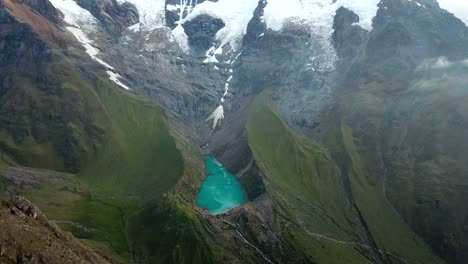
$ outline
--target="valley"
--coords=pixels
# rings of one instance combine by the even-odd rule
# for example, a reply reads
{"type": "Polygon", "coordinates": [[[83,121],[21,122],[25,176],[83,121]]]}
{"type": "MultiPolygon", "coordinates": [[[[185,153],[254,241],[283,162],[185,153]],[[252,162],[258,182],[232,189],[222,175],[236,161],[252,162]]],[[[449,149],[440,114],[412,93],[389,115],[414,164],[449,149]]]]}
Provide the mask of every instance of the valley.
{"type": "Polygon", "coordinates": [[[290,263],[465,264],[468,258],[468,182],[467,173],[468,93],[467,87],[468,27],[459,18],[441,8],[436,0],[327,1],[323,0],[286,1],[278,0],[149,1],[79,0],[0,0],[0,213],[0,221],[9,227],[0,233],[0,262],[15,263],[13,259],[48,259],[37,263],[93,263],[88,256],[95,256],[96,263],[290,263]],[[18,226],[30,227],[39,242],[24,252],[25,237],[18,226]],[[42,216],[37,220],[29,211],[37,208],[42,216]],[[53,256],[70,256],[65,261],[53,256]]]}

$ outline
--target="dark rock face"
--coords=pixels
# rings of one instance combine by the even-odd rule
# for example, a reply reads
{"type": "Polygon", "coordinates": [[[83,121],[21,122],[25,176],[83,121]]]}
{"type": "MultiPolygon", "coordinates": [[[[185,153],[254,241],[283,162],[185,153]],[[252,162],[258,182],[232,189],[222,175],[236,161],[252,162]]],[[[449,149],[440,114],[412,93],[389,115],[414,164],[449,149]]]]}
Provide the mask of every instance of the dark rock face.
{"type": "Polygon", "coordinates": [[[343,60],[352,59],[359,55],[359,49],[362,44],[366,41],[367,37],[367,32],[358,26],[353,26],[353,23],[359,22],[359,16],[345,8],[342,7],[337,10],[337,13],[334,19],[334,28],[333,39],[336,50],[338,54],[343,60]]]}
{"type": "Polygon", "coordinates": [[[213,44],[215,40],[215,36],[218,31],[225,26],[224,21],[205,15],[201,15],[183,24],[184,30],[188,37],[189,44],[195,53],[203,53],[207,51],[213,44]]]}
{"type": "Polygon", "coordinates": [[[451,163],[465,163],[466,159],[458,154],[468,148],[459,135],[466,130],[466,113],[454,110],[467,102],[466,80],[468,76],[459,72],[457,61],[468,57],[468,30],[462,22],[438,7],[435,1],[420,2],[427,7],[422,8],[407,1],[381,1],[379,12],[374,21],[374,29],[368,34],[359,31],[350,25],[356,18],[344,10],[340,10],[335,20],[334,44],[340,57],[338,68],[343,76],[338,94],[353,94],[341,99],[339,103],[342,114],[352,128],[360,152],[367,160],[366,164],[372,181],[384,181],[388,198],[408,224],[441,256],[451,263],[466,263],[466,258],[468,235],[462,231],[466,215],[457,211],[467,211],[466,206],[460,204],[460,200],[449,193],[466,193],[464,173],[452,169],[451,163]],[[431,68],[440,56],[455,63],[452,68],[431,68]],[[459,99],[447,106],[442,101],[452,100],[446,89],[454,92],[459,99]],[[438,86],[446,78],[453,80],[446,85],[438,86]],[[446,181],[457,181],[457,188],[446,181]],[[408,159],[414,160],[415,164],[406,163],[408,159]],[[430,181],[441,181],[434,186],[430,181]],[[444,163],[437,160],[444,156],[444,163]],[[452,210],[455,203],[459,209],[452,210]],[[438,105],[436,110],[432,105],[438,105]],[[455,148],[454,142],[459,142],[455,148]],[[443,190],[438,188],[439,183],[443,190]]]}
{"type": "Polygon", "coordinates": [[[315,129],[318,123],[310,116],[315,116],[328,109],[331,104],[331,97],[330,92],[334,85],[335,73],[325,70],[319,70],[323,66],[320,61],[314,63],[309,60],[313,55],[321,53],[321,36],[313,35],[308,25],[301,25],[290,23],[285,25],[282,31],[276,32],[266,28],[265,24],[260,20],[267,2],[259,1],[259,5],[254,13],[254,17],[249,24],[247,33],[244,39],[242,53],[240,57],[241,65],[237,76],[234,80],[234,85],[240,87],[239,98],[256,94],[266,88],[273,88],[276,95],[274,99],[280,113],[287,123],[295,128],[304,132],[315,129]]]}
{"type": "Polygon", "coordinates": [[[125,30],[130,26],[138,23],[139,19],[139,15],[137,9],[131,4],[127,2],[122,4],[118,4],[116,0],[78,0],[77,3],[83,8],[89,11],[101,22],[103,26],[112,36],[116,38],[120,37],[125,30]]]}
{"type": "Polygon", "coordinates": [[[47,19],[56,24],[60,24],[61,23],[59,11],[57,11],[54,7],[50,2],[51,1],[41,0],[22,0],[18,1],[21,2],[28,6],[30,6],[32,10],[47,18],[47,19]]]}
{"type": "Polygon", "coordinates": [[[8,202],[9,208],[11,213],[16,215],[19,217],[23,218],[27,216],[36,219],[40,212],[38,208],[28,200],[23,197],[19,196],[13,196],[8,202]]]}
{"type": "MultiPolygon", "coordinates": [[[[180,17],[180,10],[170,10],[166,8],[165,14],[166,18],[166,26],[170,28],[171,29],[173,29],[177,26],[176,22],[179,21],[180,17]]],[[[215,2],[219,1],[217,0],[200,0],[190,1],[191,0],[187,1],[186,2],[187,7],[182,15],[184,18],[187,14],[187,8],[189,8],[190,3],[191,4],[190,8],[194,8],[197,4],[200,4],[206,1],[215,2]]],[[[180,0],[166,0],[166,5],[179,6],[181,2],[180,0]]]]}
{"type": "MultiPolygon", "coordinates": [[[[0,17],[3,29],[0,34],[0,130],[8,136],[0,140],[0,149],[9,156],[11,161],[30,166],[47,167],[52,165],[54,169],[72,172],[77,172],[80,165],[84,142],[80,138],[69,125],[78,123],[88,135],[92,134],[95,139],[100,138],[103,133],[102,129],[90,122],[89,115],[84,113],[83,96],[79,92],[63,88],[62,83],[69,78],[72,68],[60,66],[62,59],[54,53],[51,46],[64,44],[67,39],[56,27],[43,17],[27,13],[29,9],[24,5],[18,5],[6,2],[7,6],[0,6],[0,11],[7,15],[0,17]],[[63,163],[53,165],[45,160],[53,160],[55,155],[48,153],[51,157],[44,159],[43,155],[34,154],[25,145],[32,141],[36,144],[51,144],[53,151],[62,157],[63,163]],[[26,23],[20,23],[14,15],[20,16],[25,13],[29,15],[22,17],[26,23]]],[[[57,15],[56,10],[51,9],[47,16],[57,15]]]]}

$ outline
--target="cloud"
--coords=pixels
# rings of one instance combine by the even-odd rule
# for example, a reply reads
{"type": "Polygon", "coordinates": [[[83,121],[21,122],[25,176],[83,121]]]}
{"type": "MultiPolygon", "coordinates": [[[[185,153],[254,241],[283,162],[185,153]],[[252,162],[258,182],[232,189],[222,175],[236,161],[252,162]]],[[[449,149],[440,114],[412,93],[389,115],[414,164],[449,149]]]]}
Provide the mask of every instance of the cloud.
{"type": "Polygon", "coordinates": [[[439,3],[442,9],[443,8],[452,13],[463,21],[467,26],[468,24],[468,1],[466,0],[438,0],[439,3]]]}
{"type": "Polygon", "coordinates": [[[463,75],[466,76],[466,68],[468,68],[468,59],[466,59],[455,61],[451,61],[445,57],[437,57],[439,58],[428,59],[426,60],[417,67],[416,71],[421,72],[421,71],[434,70],[439,71],[443,70],[458,69],[462,69],[465,74],[463,75]]]}

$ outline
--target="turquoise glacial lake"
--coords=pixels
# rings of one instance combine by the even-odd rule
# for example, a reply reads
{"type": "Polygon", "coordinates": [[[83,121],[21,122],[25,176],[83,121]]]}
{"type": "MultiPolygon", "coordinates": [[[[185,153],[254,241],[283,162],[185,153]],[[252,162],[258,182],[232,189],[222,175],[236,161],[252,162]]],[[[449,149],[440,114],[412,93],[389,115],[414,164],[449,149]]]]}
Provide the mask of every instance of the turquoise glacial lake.
{"type": "Polygon", "coordinates": [[[203,183],[199,193],[197,203],[199,207],[208,209],[210,213],[215,215],[224,213],[245,203],[247,200],[244,190],[242,186],[235,175],[230,174],[222,164],[217,161],[213,156],[205,156],[205,162],[206,168],[209,174],[203,183]]]}

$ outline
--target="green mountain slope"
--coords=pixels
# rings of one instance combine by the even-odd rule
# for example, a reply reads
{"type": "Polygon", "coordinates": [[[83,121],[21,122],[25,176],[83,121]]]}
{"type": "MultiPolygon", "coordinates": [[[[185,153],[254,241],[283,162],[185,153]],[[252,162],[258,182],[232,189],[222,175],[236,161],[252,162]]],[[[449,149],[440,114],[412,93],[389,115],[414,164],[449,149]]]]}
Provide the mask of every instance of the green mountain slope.
{"type": "MultiPolygon", "coordinates": [[[[385,83],[379,84],[375,83],[363,84],[350,91],[343,94],[340,102],[349,137],[348,146],[352,148],[355,156],[359,156],[359,163],[363,169],[361,175],[362,180],[375,187],[392,210],[397,210],[406,223],[440,255],[447,259],[448,263],[463,263],[466,258],[468,213],[467,202],[468,185],[466,173],[468,163],[466,152],[468,144],[465,139],[468,132],[467,113],[468,92],[465,74],[467,68],[461,63],[454,63],[446,69],[431,68],[433,61],[429,61],[419,67],[415,74],[415,78],[403,89],[391,92],[385,92],[393,87],[385,83]]],[[[368,188],[361,190],[367,192],[368,188]]]]}
{"type": "MultiPolygon", "coordinates": [[[[147,203],[156,203],[162,199],[163,194],[175,191],[176,184],[184,173],[184,161],[170,133],[160,109],[156,104],[123,91],[108,80],[105,71],[90,61],[84,53],[77,51],[67,35],[57,30],[50,21],[39,15],[31,15],[20,22],[14,15],[21,16],[30,10],[24,5],[9,4],[12,11],[0,19],[8,30],[1,32],[2,38],[10,40],[3,44],[0,59],[0,164],[12,166],[23,166],[65,172],[61,177],[45,177],[25,189],[20,185],[16,187],[41,208],[46,215],[66,230],[96,246],[115,252],[125,260],[130,260],[131,246],[128,242],[128,221],[133,214],[147,203]],[[48,25],[48,29],[43,31],[42,25],[48,25]],[[52,41],[47,34],[54,34],[52,41]]],[[[34,177],[35,172],[23,174],[19,173],[16,177],[34,177]]],[[[0,189],[13,183],[2,179],[0,189]]],[[[36,175],[48,175],[57,173],[40,173],[36,175]]]]}
{"type": "Polygon", "coordinates": [[[154,103],[124,91],[108,80],[104,69],[91,60],[73,38],[59,28],[61,23],[53,23],[49,15],[59,21],[58,15],[48,1],[43,2],[39,13],[26,4],[15,1],[0,1],[0,24],[6,28],[0,32],[0,38],[9,40],[0,44],[0,184],[1,196],[7,188],[9,193],[19,192],[36,204],[49,219],[90,246],[120,257],[123,262],[138,261],[144,263],[160,262],[165,263],[218,263],[225,260],[258,259],[258,255],[248,243],[238,239],[239,245],[232,245],[232,236],[238,236],[231,226],[196,210],[195,198],[205,174],[201,152],[176,124],[167,122],[160,108],[154,103]]]}
{"type": "Polygon", "coordinates": [[[252,111],[247,125],[249,142],[257,162],[265,175],[264,180],[267,191],[274,201],[281,231],[290,238],[292,244],[304,251],[311,261],[322,263],[365,263],[377,258],[385,262],[391,260],[404,260],[409,263],[437,263],[441,261],[432,254],[430,250],[413,232],[386,202],[382,195],[381,185],[371,184],[366,179],[360,158],[355,149],[351,131],[345,123],[338,125],[338,129],[330,129],[330,155],[322,147],[310,140],[296,134],[287,127],[273,109],[270,101],[271,91],[260,94],[252,103],[252,111]],[[378,249],[372,250],[369,246],[370,238],[378,249]],[[338,161],[336,166],[331,157],[338,161]],[[339,174],[343,172],[343,179],[339,174]]]}
{"type": "Polygon", "coordinates": [[[184,168],[182,157],[176,148],[174,141],[170,135],[161,115],[159,108],[154,104],[124,93],[118,90],[106,80],[98,79],[94,87],[97,95],[107,116],[110,121],[105,129],[104,140],[95,151],[88,154],[76,179],[60,184],[46,184],[38,190],[29,191],[28,195],[50,218],[63,223],[70,221],[86,227],[93,231],[84,233],[69,224],[63,224],[68,231],[73,231],[78,237],[107,242],[117,253],[128,257],[129,251],[126,235],[127,220],[145,201],[156,198],[166,192],[170,192],[182,175],[184,168]]]}

